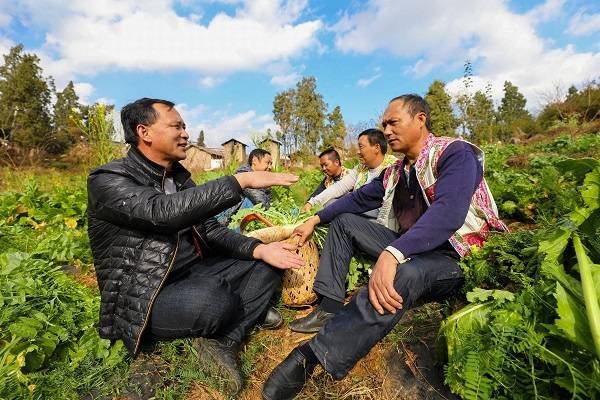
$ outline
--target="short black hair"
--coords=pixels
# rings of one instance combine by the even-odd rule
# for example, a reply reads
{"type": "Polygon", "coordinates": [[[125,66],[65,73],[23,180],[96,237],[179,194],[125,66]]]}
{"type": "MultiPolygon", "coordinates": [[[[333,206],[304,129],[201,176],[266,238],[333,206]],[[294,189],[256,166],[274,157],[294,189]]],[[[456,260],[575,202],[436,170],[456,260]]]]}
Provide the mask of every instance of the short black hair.
{"type": "Polygon", "coordinates": [[[249,155],[248,158],[248,165],[252,166],[252,162],[254,158],[258,159],[260,161],[263,157],[267,155],[271,155],[269,151],[259,148],[255,148],[257,149],[252,150],[249,155]]]}
{"type": "Polygon", "coordinates": [[[328,154],[328,158],[332,161],[336,161],[337,160],[341,165],[341,159],[339,153],[333,147],[329,147],[320,153],[318,157],[320,158],[328,154]]]}
{"type": "Polygon", "coordinates": [[[396,101],[402,101],[405,108],[410,116],[413,117],[418,113],[422,112],[426,114],[426,127],[430,132],[432,131],[431,122],[430,112],[430,108],[428,104],[424,98],[416,94],[403,94],[405,95],[398,96],[392,99],[389,103],[396,101]]]}
{"type": "Polygon", "coordinates": [[[159,116],[158,112],[152,106],[157,103],[166,105],[169,109],[173,108],[175,104],[172,102],[167,100],[148,98],[142,98],[124,106],[121,111],[121,120],[124,131],[125,142],[135,146],[138,144],[137,126],[141,124],[146,125],[151,125],[156,121],[159,116]]]}
{"type": "Polygon", "coordinates": [[[358,136],[359,140],[361,136],[367,136],[370,146],[379,145],[381,150],[382,154],[386,154],[388,145],[384,135],[381,130],[372,128],[373,129],[368,129],[361,132],[358,136]]]}

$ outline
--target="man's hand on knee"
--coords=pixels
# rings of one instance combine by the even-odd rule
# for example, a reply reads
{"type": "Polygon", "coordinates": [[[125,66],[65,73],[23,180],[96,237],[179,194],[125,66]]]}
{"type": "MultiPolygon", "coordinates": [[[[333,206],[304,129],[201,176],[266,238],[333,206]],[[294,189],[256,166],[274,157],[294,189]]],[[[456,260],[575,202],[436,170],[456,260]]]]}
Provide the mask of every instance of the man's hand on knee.
{"type": "Polygon", "coordinates": [[[385,311],[395,314],[397,310],[402,308],[403,299],[394,288],[394,280],[398,264],[397,259],[389,251],[383,251],[380,255],[373,269],[368,286],[370,302],[378,313],[383,315],[385,311]]]}
{"type": "Polygon", "coordinates": [[[297,269],[303,267],[305,263],[302,257],[295,252],[297,246],[291,243],[279,242],[274,242],[267,244],[260,244],[254,249],[253,256],[256,260],[261,260],[274,267],[281,269],[288,269],[293,268],[297,269]]]}

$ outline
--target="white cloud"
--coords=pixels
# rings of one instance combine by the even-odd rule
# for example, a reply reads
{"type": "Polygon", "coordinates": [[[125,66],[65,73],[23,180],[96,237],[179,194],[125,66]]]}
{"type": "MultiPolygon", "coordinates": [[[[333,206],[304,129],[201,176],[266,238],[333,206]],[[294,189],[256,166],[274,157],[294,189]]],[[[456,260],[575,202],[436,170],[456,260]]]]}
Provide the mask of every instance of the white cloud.
{"type": "Polygon", "coordinates": [[[295,66],[297,67],[292,66],[289,60],[283,60],[272,63],[268,65],[265,71],[267,74],[271,75],[270,83],[275,86],[284,87],[289,87],[293,85],[301,79],[301,73],[305,67],[304,65],[295,66]]]}
{"type": "Polygon", "coordinates": [[[0,28],[6,28],[10,23],[12,19],[10,15],[6,13],[2,12],[0,12],[0,28]]]}
{"type": "MultiPolygon", "coordinates": [[[[232,138],[234,138],[248,145],[252,145],[252,134],[258,131],[265,130],[270,124],[264,121],[264,116],[258,116],[254,110],[250,110],[230,116],[226,116],[214,121],[201,121],[198,125],[197,132],[202,128],[205,132],[206,144],[212,147],[219,147],[224,142],[232,138]]],[[[196,137],[199,133],[194,132],[196,137]]]]}
{"type": "Polygon", "coordinates": [[[82,104],[89,104],[90,102],[90,96],[94,93],[95,89],[95,88],[92,84],[85,82],[77,82],[79,83],[74,83],[74,89],[82,104]]]}
{"type": "Polygon", "coordinates": [[[592,14],[588,14],[580,11],[574,15],[570,21],[566,32],[573,35],[579,36],[583,36],[591,34],[600,31],[600,13],[592,14]]]}
{"type": "Polygon", "coordinates": [[[204,130],[206,144],[210,147],[220,147],[222,143],[232,138],[252,146],[252,135],[257,132],[265,132],[267,129],[276,130],[277,126],[273,121],[271,114],[259,114],[254,110],[250,110],[238,112],[227,109],[223,110],[211,110],[205,105],[201,104],[193,106],[182,103],[175,106],[188,126],[187,130],[193,143],[197,140],[200,130],[204,130]]]}
{"type": "Polygon", "coordinates": [[[526,14],[533,23],[537,23],[546,22],[560,15],[564,4],[566,0],[547,0],[547,1],[535,7],[526,14]]]}
{"type": "Polygon", "coordinates": [[[197,105],[193,107],[191,107],[185,103],[176,104],[175,107],[181,115],[183,119],[189,123],[189,121],[196,121],[200,119],[207,112],[208,108],[206,105],[202,104],[197,105]]]}
{"type": "MultiPolygon", "coordinates": [[[[340,51],[367,54],[380,50],[387,51],[401,58],[418,60],[407,72],[419,77],[426,75],[435,70],[458,71],[466,59],[471,59],[475,68],[475,83],[491,82],[496,92],[501,91],[504,80],[509,80],[518,86],[528,99],[530,108],[537,105],[540,94],[550,90],[557,81],[577,83],[597,76],[600,66],[600,52],[579,52],[571,45],[560,48],[553,48],[535,32],[535,27],[538,22],[554,17],[561,9],[562,1],[549,1],[525,14],[518,14],[510,10],[506,1],[494,0],[475,2],[466,2],[458,0],[440,0],[417,3],[406,0],[372,0],[362,11],[344,16],[333,28],[336,33],[335,44],[340,51]]],[[[456,86],[460,80],[449,83],[449,87],[456,86]]]]}
{"type": "Polygon", "coordinates": [[[44,60],[43,67],[58,80],[71,79],[74,74],[89,75],[105,70],[116,69],[149,71],[164,70],[188,70],[210,75],[217,73],[221,75],[240,71],[257,70],[273,62],[290,58],[317,44],[316,34],[323,24],[319,20],[297,21],[308,3],[303,0],[278,1],[274,0],[249,1],[235,11],[235,15],[219,13],[205,24],[200,23],[196,12],[187,16],[176,14],[172,0],[149,0],[142,2],[131,0],[99,0],[92,2],[81,0],[62,2],[58,0],[17,0],[14,8],[18,18],[25,24],[34,25],[47,29],[45,45],[37,51],[44,60]]]}
{"type": "Polygon", "coordinates": [[[271,78],[270,82],[272,85],[286,87],[294,85],[294,84],[300,80],[300,76],[297,72],[292,72],[292,73],[284,75],[276,75],[271,78]]]}
{"type": "MultiPolygon", "coordinates": [[[[14,43],[9,39],[5,37],[0,37],[0,55],[7,55],[12,47],[14,46],[14,43]]],[[[1,57],[0,61],[1,59],[3,64],[3,60],[1,57]]]]}
{"type": "Polygon", "coordinates": [[[381,77],[381,73],[378,73],[368,78],[363,79],[359,79],[356,84],[360,87],[366,87],[373,83],[373,82],[381,77]]]}
{"type": "Polygon", "coordinates": [[[220,77],[207,76],[200,79],[199,82],[202,87],[208,89],[216,87],[224,81],[224,78],[220,77]]]}
{"type": "Polygon", "coordinates": [[[114,105],[115,103],[115,99],[103,97],[102,97],[95,99],[95,103],[107,105],[114,105]]]}
{"type": "Polygon", "coordinates": [[[10,0],[0,0],[0,28],[5,28],[9,27],[9,26],[12,21],[12,16],[11,14],[12,4],[10,4],[10,0]]]}

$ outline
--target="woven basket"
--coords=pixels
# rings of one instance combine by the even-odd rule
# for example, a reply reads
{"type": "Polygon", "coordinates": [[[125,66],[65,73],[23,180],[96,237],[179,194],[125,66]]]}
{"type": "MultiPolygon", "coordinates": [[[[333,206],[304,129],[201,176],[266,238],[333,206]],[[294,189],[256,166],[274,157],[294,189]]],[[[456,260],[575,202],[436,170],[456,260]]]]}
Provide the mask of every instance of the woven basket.
{"type": "MultiPolygon", "coordinates": [[[[284,271],[282,281],[282,300],[285,305],[292,307],[301,307],[309,305],[316,301],[317,296],[313,290],[313,287],[319,263],[319,256],[317,247],[314,241],[311,239],[295,251],[306,261],[304,267],[299,269],[288,269],[284,271]]],[[[256,238],[266,243],[281,241],[288,243],[298,244],[299,237],[290,237],[295,226],[288,226],[282,227],[274,226],[267,220],[263,217],[256,214],[251,214],[243,220],[239,228],[243,232],[245,226],[250,220],[257,219],[269,226],[269,227],[253,231],[244,235],[256,238]]]]}

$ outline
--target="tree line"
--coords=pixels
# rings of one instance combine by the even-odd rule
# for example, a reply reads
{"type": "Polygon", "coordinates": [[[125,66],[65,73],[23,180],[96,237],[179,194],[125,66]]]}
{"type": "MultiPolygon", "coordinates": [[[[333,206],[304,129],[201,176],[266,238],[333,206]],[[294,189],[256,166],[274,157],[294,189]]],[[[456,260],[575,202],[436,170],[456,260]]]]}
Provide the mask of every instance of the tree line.
{"type": "MultiPolygon", "coordinates": [[[[113,128],[109,121],[113,106],[81,104],[71,80],[61,91],[57,91],[53,78],[44,76],[39,59],[36,55],[23,52],[23,45],[19,44],[11,48],[8,54],[4,55],[4,63],[0,67],[0,138],[23,149],[41,149],[52,155],[59,155],[64,153],[73,145],[84,140],[95,140],[98,132],[94,129],[98,119],[102,119],[104,127],[113,128]]],[[[112,141],[112,130],[109,136],[112,141]]]]}
{"type": "Polygon", "coordinates": [[[322,96],[317,90],[316,79],[312,77],[304,77],[292,88],[282,91],[275,96],[273,103],[273,112],[274,120],[279,127],[274,136],[282,143],[284,154],[314,155],[319,150],[323,150],[329,147],[344,148],[347,134],[347,128],[339,105],[334,107],[331,113],[327,111],[328,107],[322,96]]]}
{"type": "MultiPolygon", "coordinates": [[[[109,120],[114,107],[95,104],[90,106],[81,104],[75,90],[73,82],[69,82],[61,91],[57,91],[52,77],[44,77],[38,56],[23,52],[23,44],[12,47],[0,67],[0,139],[25,149],[41,149],[53,155],[63,154],[73,145],[82,141],[97,141],[99,136],[95,130],[99,126],[106,130],[100,135],[105,142],[112,140],[114,129],[109,120]]],[[[529,137],[556,126],[570,126],[600,119],[600,84],[594,80],[585,83],[578,89],[573,85],[563,94],[558,87],[555,92],[545,96],[545,105],[536,117],[527,110],[527,99],[511,81],[504,82],[502,99],[496,107],[492,98],[490,83],[482,90],[472,91],[473,81],[472,64],[466,61],[460,93],[454,96],[448,94],[445,83],[440,80],[433,81],[424,96],[431,108],[431,120],[434,134],[464,137],[476,143],[506,142],[515,137],[529,137]]],[[[273,118],[278,127],[276,132],[257,133],[255,143],[269,137],[281,141],[283,154],[309,157],[329,147],[345,148],[347,135],[356,135],[361,129],[378,126],[380,117],[352,126],[346,124],[339,104],[330,110],[322,95],[318,92],[316,78],[309,76],[301,79],[294,87],[277,93],[273,101],[273,118]]],[[[198,138],[198,144],[204,146],[205,134],[202,130],[198,138]]]]}
{"type": "Polygon", "coordinates": [[[508,80],[504,82],[502,99],[496,108],[492,96],[492,86],[488,83],[483,90],[472,91],[472,64],[467,60],[459,93],[453,97],[448,94],[444,82],[436,79],[429,87],[425,97],[431,109],[432,130],[438,136],[459,136],[467,138],[476,143],[507,142],[515,138],[527,138],[552,128],[594,121],[600,119],[600,84],[594,80],[584,83],[579,90],[572,84],[565,97],[558,86],[552,94],[543,94],[545,104],[536,117],[526,109],[527,100],[518,87],[508,80]]]}

